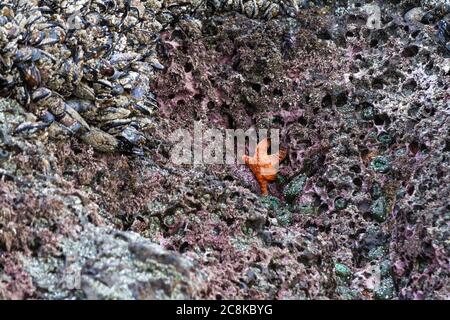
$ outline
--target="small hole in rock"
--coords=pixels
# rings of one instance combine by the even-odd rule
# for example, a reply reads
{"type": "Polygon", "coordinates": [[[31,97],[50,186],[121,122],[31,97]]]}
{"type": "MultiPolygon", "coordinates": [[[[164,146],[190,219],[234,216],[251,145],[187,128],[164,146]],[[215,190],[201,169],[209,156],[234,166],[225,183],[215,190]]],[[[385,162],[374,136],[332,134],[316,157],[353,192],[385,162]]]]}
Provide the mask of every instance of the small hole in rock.
{"type": "Polygon", "coordinates": [[[266,85],[270,84],[272,81],[269,77],[265,77],[263,80],[263,83],[266,85]]]}
{"type": "Polygon", "coordinates": [[[319,210],[319,211],[321,214],[327,212],[329,208],[327,204],[324,203],[320,205],[319,210]]]}
{"type": "Polygon", "coordinates": [[[332,98],[330,94],[327,94],[322,100],[322,107],[325,108],[330,108],[332,105],[332,98]]]}
{"type": "Polygon", "coordinates": [[[274,119],[273,117],[272,123],[277,124],[283,125],[282,124],[284,123],[282,118],[280,116],[276,115],[275,117],[274,115],[274,119]]]}
{"type": "Polygon", "coordinates": [[[415,31],[410,35],[414,38],[415,38],[420,34],[420,30],[415,30],[417,31],[415,31]]]}
{"type": "Polygon", "coordinates": [[[321,30],[317,35],[318,38],[324,40],[331,40],[332,38],[332,37],[329,31],[327,30],[321,30]]]}
{"type": "Polygon", "coordinates": [[[184,68],[185,72],[189,73],[190,72],[193,70],[193,66],[192,64],[188,62],[188,63],[185,64],[184,68]]]}
{"type": "Polygon", "coordinates": [[[336,105],[337,107],[341,107],[347,103],[347,93],[345,92],[343,92],[339,94],[336,98],[336,105]]]}
{"type": "Polygon", "coordinates": [[[358,178],[354,178],[353,181],[353,182],[356,186],[361,187],[362,185],[362,181],[361,179],[357,177],[358,178]]]}
{"type": "Polygon", "coordinates": [[[405,57],[409,58],[415,56],[419,51],[419,50],[418,46],[414,45],[412,45],[405,48],[402,53],[402,56],[405,57]]]}
{"type": "Polygon", "coordinates": [[[416,89],[417,85],[416,81],[413,79],[408,79],[403,85],[403,89],[406,90],[414,91],[416,89]]]}
{"type": "Polygon", "coordinates": [[[261,92],[261,85],[257,83],[252,83],[251,86],[253,90],[259,93],[261,92]]]}
{"type": "Polygon", "coordinates": [[[298,121],[302,126],[306,126],[308,123],[307,119],[303,117],[300,117],[298,120],[298,121]]]}
{"type": "Polygon", "coordinates": [[[384,81],[380,78],[376,78],[372,81],[372,85],[373,89],[382,89],[383,87],[384,81]]]}
{"type": "Polygon", "coordinates": [[[276,89],[273,90],[273,95],[278,96],[283,96],[283,93],[281,89],[276,88],[276,89]]]}

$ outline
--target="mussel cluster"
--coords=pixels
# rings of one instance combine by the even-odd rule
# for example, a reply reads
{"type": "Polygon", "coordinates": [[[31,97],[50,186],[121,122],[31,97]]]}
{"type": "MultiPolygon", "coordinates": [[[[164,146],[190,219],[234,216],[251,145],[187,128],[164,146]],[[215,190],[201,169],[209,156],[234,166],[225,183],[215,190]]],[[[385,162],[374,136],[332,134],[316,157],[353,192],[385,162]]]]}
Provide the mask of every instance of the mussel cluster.
{"type": "Polygon", "coordinates": [[[208,4],[215,10],[224,11],[236,11],[242,13],[251,18],[271,19],[281,14],[293,16],[306,1],[300,0],[207,0],[208,4]]]}
{"type": "Polygon", "coordinates": [[[145,140],[145,129],[152,125],[151,115],[156,105],[155,97],[149,90],[151,81],[164,66],[158,61],[157,52],[159,33],[164,27],[156,18],[156,14],[162,7],[162,1],[95,0],[5,0],[0,5],[0,96],[14,98],[34,114],[39,121],[18,125],[16,132],[33,131],[46,127],[54,137],[76,136],[98,150],[108,152],[120,150],[142,153],[145,140]]]}

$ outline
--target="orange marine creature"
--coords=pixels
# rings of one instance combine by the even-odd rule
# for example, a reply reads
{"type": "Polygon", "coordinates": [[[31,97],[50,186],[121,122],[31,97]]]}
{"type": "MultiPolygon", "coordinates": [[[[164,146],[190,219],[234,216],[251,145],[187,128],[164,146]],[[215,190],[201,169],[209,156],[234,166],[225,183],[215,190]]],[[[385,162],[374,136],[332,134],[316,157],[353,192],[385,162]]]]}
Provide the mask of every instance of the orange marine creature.
{"type": "Polygon", "coordinates": [[[251,170],[255,176],[260,186],[262,195],[268,195],[268,183],[274,181],[279,168],[278,165],[286,156],[286,149],[281,149],[275,154],[268,155],[268,149],[270,145],[269,139],[265,138],[259,142],[257,146],[255,151],[255,155],[251,157],[247,155],[243,155],[242,158],[245,163],[251,170]]]}

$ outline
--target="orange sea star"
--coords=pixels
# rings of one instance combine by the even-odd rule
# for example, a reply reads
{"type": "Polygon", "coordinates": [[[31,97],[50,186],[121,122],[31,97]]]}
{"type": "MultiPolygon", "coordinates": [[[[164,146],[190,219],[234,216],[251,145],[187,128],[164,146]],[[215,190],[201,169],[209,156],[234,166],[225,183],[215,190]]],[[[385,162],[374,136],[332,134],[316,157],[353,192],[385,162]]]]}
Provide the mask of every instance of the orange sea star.
{"type": "Polygon", "coordinates": [[[274,154],[268,155],[268,149],[270,144],[267,137],[259,142],[257,146],[255,151],[255,155],[251,157],[247,155],[243,155],[242,158],[245,163],[251,170],[254,174],[260,186],[262,195],[268,195],[268,183],[273,181],[276,179],[276,175],[278,171],[278,163],[284,159],[286,155],[286,150],[282,149],[278,152],[274,154]]]}

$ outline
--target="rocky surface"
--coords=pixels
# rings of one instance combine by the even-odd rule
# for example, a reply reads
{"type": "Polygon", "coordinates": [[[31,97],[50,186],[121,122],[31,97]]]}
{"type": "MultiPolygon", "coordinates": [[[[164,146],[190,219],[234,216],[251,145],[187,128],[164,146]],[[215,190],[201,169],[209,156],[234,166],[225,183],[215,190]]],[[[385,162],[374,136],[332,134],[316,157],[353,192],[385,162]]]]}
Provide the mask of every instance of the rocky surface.
{"type": "MultiPolygon", "coordinates": [[[[142,72],[149,86],[142,93],[124,85],[105,106],[102,96],[94,98],[95,108],[66,116],[80,124],[78,133],[58,135],[68,120],[60,117],[51,124],[20,95],[30,88],[22,71],[3,65],[0,76],[0,295],[1,299],[202,299],[254,298],[258,299],[449,299],[449,162],[450,4],[446,1],[293,1],[271,1],[281,8],[274,17],[248,10],[252,1],[244,1],[247,9],[216,5],[220,0],[176,7],[174,1],[147,1],[145,5],[156,7],[155,23],[159,38],[154,55],[140,59],[160,70],[150,74],[142,72]],[[251,172],[243,165],[177,166],[170,162],[170,133],[179,128],[193,129],[194,120],[215,128],[279,128],[289,157],[282,163],[277,181],[270,186],[271,196],[263,197],[251,172]],[[111,121],[124,120],[118,131],[111,121]],[[98,131],[109,147],[98,143],[98,131]],[[16,83],[11,88],[10,75],[16,83]]],[[[74,106],[79,86],[92,86],[95,94],[104,94],[86,72],[71,93],[51,87],[66,104],[74,106]]],[[[131,39],[130,49],[140,51],[139,39],[131,39]]],[[[113,38],[118,52],[122,47],[120,38],[113,38]]],[[[127,26],[134,21],[131,13],[123,24],[127,26]]],[[[3,61],[6,49],[0,37],[3,61]]],[[[122,31],[106,23],[118,35],[122,31]]]]}

